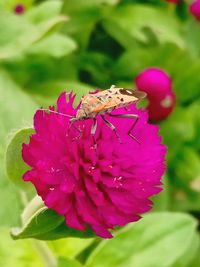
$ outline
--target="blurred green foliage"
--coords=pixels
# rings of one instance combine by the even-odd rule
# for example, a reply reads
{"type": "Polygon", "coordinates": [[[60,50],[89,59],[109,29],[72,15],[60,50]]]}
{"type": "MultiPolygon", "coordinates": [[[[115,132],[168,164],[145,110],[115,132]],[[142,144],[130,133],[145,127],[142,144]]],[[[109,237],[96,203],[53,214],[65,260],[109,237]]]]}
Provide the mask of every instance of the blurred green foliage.
{"type": "MultiPolygon", "coordinates": [[[[82,266],[78,259],[86,266],[149,267],[200,267],[200,249],[199,236],[196,230],[200,213],[200,52],[200,24],[189,14],[186,1],[177,6],[170,4],[163,0],[55,0],[42,1],[26,0],[2,0],[0,4],[0,115],[1,119],[0,138],[0,200],[1,204],[0,215],[0,266],[14,266],[18,267],[44,266],[55,267],[57,258],[57,266],[82,266]],[[7,230],[12,226],[19,226],[11,230],[15,239],[31,237],[42,239],[51,239],[67,236],[80,236],[69,229],[64,229],[60,217],[44,208],[40,202],[32,211],[31,201],[19,218],[24,206],[35,194],[33,188],[25,187],[20,177],[26,168],[20,156],[21,143],[26,142],[32,123],[33,114],[37,107],[52,105],[61,91],[73,89],[79,98],[91,89],[100,88],[108,88],[111,84],[133,87],[135,76],[145,68],[152,66],[161,67],[169,73],[173,80],[173,85],[177,98],[176,108],[168,119],[160,123],[161,133],[168,148],[167,165],[167,172],[164,178],[164,190],[160,195],[153,198],[156,212],[146,216],[139,222],[124,228],[113,240],[95,241],[91,238],[87,239],[70,238],[47,242],[35,240],[11,240],[7,230]],[[24,5],[24,14],[15,14],[15,8],[18,3],[24,5]],[[14,186],[7,178],[7,174],[15,184],[14,186]]],[[[90,232],[87,237],[92,237],[90,232]]]]}

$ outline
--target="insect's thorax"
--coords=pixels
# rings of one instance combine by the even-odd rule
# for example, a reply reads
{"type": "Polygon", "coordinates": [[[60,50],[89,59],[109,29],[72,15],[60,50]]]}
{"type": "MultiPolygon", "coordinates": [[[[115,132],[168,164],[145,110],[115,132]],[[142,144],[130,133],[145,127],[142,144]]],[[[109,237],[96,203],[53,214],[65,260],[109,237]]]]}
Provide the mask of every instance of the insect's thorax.
{"type": "Polygon", "coordinates": [[[105,100],[97,98],[97,96],[95,95],[89,95],[91,94],[87,95],[82,99],[82,101],[81,105],[77,113],[76,117],[79,119],[93,118],[97,116],[97,114],[104,114],[109,111],[106,111],[108,110],[103,107],[105,100]]]}

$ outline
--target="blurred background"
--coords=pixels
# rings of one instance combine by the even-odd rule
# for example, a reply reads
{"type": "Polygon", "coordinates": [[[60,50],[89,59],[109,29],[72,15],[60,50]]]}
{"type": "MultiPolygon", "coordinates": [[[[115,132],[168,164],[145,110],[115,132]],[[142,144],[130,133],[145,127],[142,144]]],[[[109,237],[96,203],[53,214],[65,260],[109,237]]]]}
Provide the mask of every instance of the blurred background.
{"type": "MultiPolygon", "coordinates": [[[[163,180],[164,184],[164,191],[158,196],[154,198],[155,204],[153,211],[157,214],[167,211],[188,214],[196,224],[197,229],[200,216],[200,20],[200,4],[191,10],[192,1],[138,0],[49,0],[45,1],[23,0],[0,0],[0,7],[0,190],[0,267],[23,266],[56,266],[47,263],[45,265],[35,244],[28,240],[13,241],[9,234],[9,228],[20,224],[20,214],[23,208],[23,197],[24,191],[12,183],[6,175],[5,160],[6,147],[14,132],[23,127],[32,127],[33,113],[37,108],[55,104],[59,93],[65,90],[73,90],[79,98],[84,94],[97,88],[105,89],[113,84],[129,88],[137,88],[148,92],[148,101],[142,104],[151,112],[150,120],[160,125],[160,130],[164,142],[168,148],[166,175],[163,180]],[[154,74],[149,78],[148,73],[153,67],[154,74]]],[[[130,264],[122,263],[106,263],[97,259],[89,262],[87,266],[96,266],[173,267],[200,267],[199,251],[199,241],[192,241],[179,252],[174,246],[168,257],[175,259],[165,263],[159,261],[159,255],[164,254],[159,249],[159,244],[156,251],[153,243],[149,245],[150,253],[153,258],[158,254],[157,265],[151,262],[130,264]]],[[[94,241],[90,239],[84,240],[71,238],[47,243],[51,252],[57,257],[65,257],[74,258],[82,251],[89,253],[85,249],[94,241]]],[[[60,261],[59,266],[80,266],[77,262],[60,261]]],[[[176,232],[169,232],[173,236],[168,241],[168,245],[176,239],[176,232]]],[[[33,193],[30,189],[26,194],[31,197],[33,193]]],[[[130,250],[130,258],[137,253],[130,250]]],[[[12,177],[12,166],[8,171],[12,177]]],[[[41,250],[46,243],[40,243],[41,250]]],[[[182,234],[188,236],[187,231],[182,234]]],[[[129,249],[131,244],[129,239],[129,249]]]]}

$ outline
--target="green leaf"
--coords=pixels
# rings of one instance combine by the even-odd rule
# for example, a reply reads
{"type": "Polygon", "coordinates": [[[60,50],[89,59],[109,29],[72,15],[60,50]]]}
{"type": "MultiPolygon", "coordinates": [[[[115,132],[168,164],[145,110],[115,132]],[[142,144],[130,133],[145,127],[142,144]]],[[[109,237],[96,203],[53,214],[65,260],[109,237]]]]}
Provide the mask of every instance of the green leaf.
{"type": "Polygon", "coordinates": [[[26,18],[27,18],[34,23],[39,23],[43,21],[48,20],[57,16],[61,13],[62,3],[63,5],[62,1],[56,0],[53,0],[49,1],[45,1],[41,3],[34,6],[30,9],[24,14],[26,18]]]}
{"type": "Polygon", "coordinates": [[[187,48],[194,57],[199,57],[200,53],[200,32],[199,23],[191,16],[189,20],[187,21],[186,26],[185,35],[187,48]],[[192,28],[192,32],[191,30],[192,28]]]}
{"type": "Polygon", "coordinates": [[[188,107],[188,111],[191,115],[192,119],[193,118],[195,130],[195,134],[193,139],[191,143],[191,145],[195,147],[197,150],[200,149],[200,139],[198,138],[200,135],[200,115],[199,111],[200,107],[200,101],[198,100],[196,101],[195,101],[188,107]]]}
{"type": "Polygon", "coordinates": [[[36,25],[33,24],[24,17],[19,18],[12,14],[4,12],[5,11],[0,10],[0,29],[5,33],[4,28],[6,28],[6,34],[3,34],[3,37],[0,37],[0,60],[12,59],[17,56],[21,56],[21,54],[27,50],[30,46],[38,42],[43,39],[46,35],[51,33],[55,31],[58,27],[60,25],[68,19],[64,16],[59,16],[40,23],[36,25]]]}
{"type": "MultiPolygon", "coordinates": [[[[0,172],[0,178],[1,176],[0,183],[0,203],[2,203],[0,211],[0,226],[9,226],[9,227],[15,224],[19,224],[20,222],[20,217],[19,215],[22,209],[21,197],[19,192],[17,191],[15,186],[9,181],[5,179],[5,175],[1,170],[0,172]]],[[[3,169],[3,165],[0,161],[0,168],[3,169]]]]}
{"type": "Polygon", "coordinates": [[[200,194],[197,192],[191,192],[191,189],[190,191],[186,188],[180,188],[182,187],[178,184],[179,185],[175,185],[175,183],[177,184],[176,178],[173,176],[172,175],[173,181],[172,179],[173,185],[171,188],[171,195],[170,210],[186,212],[190,211],[194,211],[199,212],[200,202],[200,194]]]}
{"type": "MultiPolygon", "coordinates": [[[[1,0],[0,5],[2,5],[3,9],[4,7],[5,9],[10,11],[13,12],[16,6],[17,5],[19,4],[19,0],[1,0]]],[[[26,12],[29,8],[31,8],[32,5],[34,0],[20,0],[20,5],[21,3],[24,7],[26,12]]]]}
{"type": "Polygon", "coordinates": [[[50,105],[55,104],[56,101],[61,92],[66,91],[66,92],[70,92],[71,90],[76,94],[75,105],[79,102],[82,96],[86,94],[90,91],[92,91],[96,89],[96,87],[93,87],[87,84],[82,83],[78,81],[71,81],[65,80],[67,81],[61,80],[53,80],[55,81],[50,81],[46,83],[40,83],[35,89],[35,86],[31,92],[30,92],[34,97],[42,106],[45,105],[49,106],[50,105]]]}
{"type": "Polygon", "coordinates": [[[22,179],[23,174],[29,169],[27,165],[25,163],[22,158],[22,144],[24,143],[28,143],[29,141],[30,135],[34,133],[34,130],[31,128],[27,128],[17,131],[15,134],[8,145],[6,152],[6,168],[8,177],[10,178],[12,182],[21,188],[25,189],[26,188],[31,186],[27,183],[25,183],[22,179]]]}
{"type": "Polygon", "coordinates": [[[0,210],[0,225],[11,225],[19,223],[19,215],[21,207],[20,195],[15,186],[14,187],[6,177],[4,162],[5,150],[6,143],[9,133],[15,129],[26,126],[32,121],[33,113],[36,108],[35,102],[25,93],[19,88],[6,72],[0,70],[0,114],[1,120],[0,141],[1,139],[0,146],[0,202],[3,203],[0,210]]]}
{"type": "Polygon", "coordinates": [[[195,256],[194,255],[192,262],[186,267],[192,267],[190,266],[195,267],[199,267],[200,265],[200,252],[199,254],[200,248],[200,243],[198,249],[198,250],[195,256]]]}
{"type": "Polygon", "coordinates": [[[191,216],[179,213],[164,213],[153,213],[146,216],[140,221],[126,227],[121,231],[112,239],[101,243],[90,256],[86,264],[89,267],[98,267],[102,266],[102,262],[104,267],[127,267],[131,266],[138,267],[160,267],[162,266],[169,267],[180,259],[185,257],[185,253],[191,253],[190,249],[195,233],[197,223],[191,216]]]}
{"type": "Polygon", "coordinates": [[[88,248],[92,243],[94,239],[92,238],[85,239],[81,238],[73,238],[67,237],[69,238],[58,239],[60,240],[48,241],[49,248],[50,247],[56,256],[58,256],[65,257],[66,255],[71,258],[73,258],[75,257],[84,250],[88,248]],[[66,253],[67,251],[67,255],[66,253]]]}
{"type": "Polygon", "coordinates": [[[21,215],[21,220],[23,224],[24,225],[28,224],[31,219],[31,217],[35,217],[34,216],[37,212],[40,209],[45,208],[44,203],[41,198],[37,194],[26,206],[23,211],[21,215]]]}
{"type": "Polygon", "coordinates": [[[169,267],[194,267],[194,265],[192,263],[197,253],[199,254],[200,241],[199,236],[195,233],[193,238],[191,239],[191,243],[189,249],[185,252],[184,257],[179,258],[179,259],[176,263],[169,267]]]}
{"type": "Polygon", "coordinates": [[[14,239],[18,239],[33,238],[43,240],[53,240],[62,238],[67,237],[72,237],[89,238],[95,236],[94,232],[88,228],[86,231],[79,231],[68,227],[64,221],[64,217],[59,215],[54,211],[44,206],[41,207],[41,201],[37,202],[37,198],[31,201],[25,209],[22,215],[23,223],[22,227],[15,227],[11,229],[11,234],[14,239]]]}
{"type": "Polygon", "coordinates": [[[7,12],[0,7],[0,31],[5,34],[1,34],[0,37],[0,47],[6,46],[14,40],[15,40],[21,35],[29,30],[31,26],[30,22],[26,20],[22,17],[20,17],[10,13],[11,12],[7,12]],[[6,28],[6,32],[5,30],[6,28]]]}
{"type": "Polygon", "coordinates": [[[139,45],[133,44],[131,49],[130,50],[126,50],[119,58],[116,62],[113,63],[113,71],[115,75],[116,79],[133,80],[134,76],[135,76],[141,71],[145,68],[151,65],[152,58],[154,55],[154,50],[150,52],[148,48],[145,49],[139,45]]]}
{"type": "Polygon", "coordinates": [[[153,207],[153,211],[165,211],[169,209],[170,197],[170,191],[168,178],[166,174],[165,174],[163,178],[163,187],[162,185],[163,191],[157,195],[154,196],[150,199],[152,200],[154,204],[153,207]]]}
{"type": "Polygon", "coordinates": [[[64,8],[65,8],[71,12],[74,11],[81,9],[82,9],[94,6],[100,7],[105,4],[111,5],[115,5],[115,4],[119,3],[119,0],[75,0],[72,2],[68,1],[64,4],[64,8]]]}
{"type": "Polygon", "coordinates": [[[81,22],[83,22],[85,26],[86,25],[90,22],[92,22],[92,23],[98,19],[98,15],[100,14],[104,7],[105,6],[109,5],[111,6],[115,5],[119,3],[119,0],[74,0],[73,2],[71,1],[65,1],[63,7],[62,11],[68,15],[69,14],[73,24],[71,25],[81,27],[80,21],[81,22]],[[94,21],[91,21],[91,19],[94,19],[94,21]],[[92,15],[92,11],[94,12],[92,15]],[[79,18],[77,17],[80,16],[79,18]]]}
{"type": "Polygon", "coordinates": [[[103,24],[107,32],[113,37],[122,45],[130,48],[133,44],[135,39],[145,43],[149,42],[149,32],[152,39],[152,34],[157,38],[160,43],[171,42],[183,48],[184,46],[184,42],[181,36],[181,28],[177,19],[169,14],[166,10],[158,8],[154,8],[150,6],[146,5],[130,5],[126,5],[118,7],[114,12],[110,14],[103,24]]]}
{"type": "Polygon", "coordinates": [[[188,142],[192,141],[195,135],[195,130],[193,118],[190,112],[186,109],[182,107],[177,107],[173,112],[169,118],[161,123],[160,128],[164,143],[171,149],[169,149],[167,157],[168,157],[169,165],[173,163],[177,156],[177,153],[179,153],[180,149],[184,142],[188,142]],[[176,140],[176,142],[173,141],[176,140]]]}
{"type": "Polygon", "coordinates": [[[84,266],[82,265],[77,261],[74,259],[69,259],[68,257],[68,260],[65,256],[65,258],[63,257],[61,258],[59,258],[58,265],[57,267],[68,267],[66,266],[73,267],[79,267],[84,266]]]}
{"type": "Polygon", "coordinates": [[[32,121],[33,113],[37,106],[35,102],[14,83],[9,75],[5,71],[0,70],[0,93],[1,97],[0,100],[0,112],[1,122],[0,141],[1,139],[0,149],[4,150],[5,143],[6,137],[11,130],[17,127],[18,128],[32,121]]]}
{"type": "MultiPolygon", "coordinates": [[[[11,73],[14,79],[25,88],[26,88],[26,92],[31,93],[29,94],[36,92],[40,94],[38,88],[43,89],[42,85],[48,83],[53,82],[51,83],[56,83],[56,81],[78,80],[78,66],[79,58],[78,53],[72,53],[64,57],[58,58],[46,56],[41,54],[37,55],[33,55],[27,54],[24,58],[19,61],[6,62],[5,66],[7,70],[11,73]],[[27,72],[30,75],[26,75],[27,72]]],[[[51,94],[55,88],[50,88],[51,94]]],[[[48,97],[48,92],[47,92],[45,97],[48,97]]]]}
{"type": "Polygon", "coordinates": [[[113,60],[108,56],[103,53],[93,52],[89,52],[91,53],[85,53],[81,56],[80,61],[80,70],[90,74],[89,75],[90,79],[93,84],[97,84],[103,88],[117,81],[115,79],[113,82],[112,73],[112,68],[114,60],[113,60]]]}
{"type": "Polygon", "coordinates": [[[88,228],[86,231],[82,231],[76,230],[67,226],[65,222],[64,222],[58,226],[58,227],[47,233],[45,233],[35,237],[34,238],[42,240],[55,240],[63,238],[72,238],[72,237],[88,239],[88,238],[92,238],[96,236],[92,230],[88,228]]]}
{"type": "Polygon", "coordinates": [[[10,237],[8,230],[4,228],[0,228],[0,237],[1,235],[0,244],[0,266],[3,267],[37,267],[44,267],[44,265],[40,258],[37,256],[29,241],[27,240],[19,240],[16,244],[16,241],[13,241],[10,237]]]}
{"type": "Polygon", "coordinates": [[[174,60],[178,63],[176,64],[175,65],[176,69],[176,73],[174,76],[174,88],[177,95],[177,97],[178,101],[184,104],[195,100],[200,96],[200,90],[199,92],[200,82],[200,75],[199,77],[200,63],[195,59],[187,58],[183,52],[182,58],[174,58],[174,60]],[[188,65],[189,66],[191,67],[187,70],[188,65]]]}
{"type": "Polygon", "coordinates": [[[62,35],[57,33],[58,34],[53,34],[49,36],[37,43],[32,45],[29,49],[28,52],[30,54],[40,54],[47,55],[59,58],[60,57],[65,56],[74,51],[77,47],[76,42],[75,44],[74,40],[67,36],[62,35]]]}
{"type": "Polygon", "coordinates": [[[174,167],[173,171],[179,183],[179,185],[181,185],[187,188],[195,191],[200,193],[200,160],[199,155],[193,148],[187,147],[183,147],[177,155],[177,158],[174,163],[174,167]]]}
{"type": "Polygon", "coordinates": [[[58,226],[63,222],[64,218],[58,215],[57,213],[50,209],[45,208],[47,207],[42,207],[33,214],[29,219],[22,227],[23,228],[17,227],[11,229],[11,234],[14,239],[35,238],[39,237],[39,236],[49,232],[58,226]]]}
{"type": "Polygon", "coordinates": [[[86,48],[90,38],[92,32],[95,28],[96,23],[104,16],[104,11],[108,9],[108,7],[116,4],[120,1],[118,0],[77,0],[73,1],[64,1],[63,9],[62,12],[68,16],[70,17],[70,21],[64,26],[63,31],[70,34],[71,35],[76,39],[81,46],[86,48]]]}

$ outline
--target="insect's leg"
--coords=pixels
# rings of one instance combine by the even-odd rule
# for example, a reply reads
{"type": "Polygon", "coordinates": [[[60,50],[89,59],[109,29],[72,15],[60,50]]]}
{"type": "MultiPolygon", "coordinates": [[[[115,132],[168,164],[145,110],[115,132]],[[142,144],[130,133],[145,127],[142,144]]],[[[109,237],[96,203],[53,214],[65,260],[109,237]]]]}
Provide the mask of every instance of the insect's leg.
{"type": "Polygon", "coordinates": [[[112,89],[113,89],[117,86],[113,85],[109,88],[112,89]]]}
{"type": "MultiPolygon", "coordinates": [[[[68,131],[66,135],[70,134],[69,133],[69,131],[72,125],[75,121],[75,117],[74,116],[63,113],[58,112],[48,109],[41,108],[37,110],[43,111],[47,111],[51,113],[60,115],[66,117],[70,118],[70,125],[68,129],[68,131]]],[[[75,128],[80,132],[80,131],[76,126],[72,126],[75,128]]]]}
{"type": "Polygon", "coordinates": [[[97,128],[97,119],[95,118],[93,118],[93,124],[91,130],[91,134],[93,141],[94,147],[96,150],[97,144],[94,136],[97,128]]]}
{"type": "Polygon", "coordinates": [[[71,128],[72,126],[77,132],[78,130],[79,134],[77,137],[73,138],[73,140],[76,140],[80,138],[82,134],[82,132],[74,123],[78,120],[76,118],[72,118],[70,121],[70,124],[68,130],[68,134],[69,132],[69,131],[71,128]]]}
{"type": "Polygon", "coordinates": [[[132,118],[136,120],[134,122],[128,131],[128,135],[138,143],[140,144],[140,143],[136,137],[131,133],[134,128],[136,125],[138,121],[139,117],[137,114],[109,114],[111,113],[107,114],[112,117],[123,118],[132,118]]]}
{"type": "Polygon", "coordinates": [[[47,109],[46,109],[41,108],[37,110],[47,111],[51,113],[58,114],[62,116],[64,116],[70,118],[70,125],[68,129],[68,133],[67,135],[69,134],[69,130],[71,129],[72,126],[77,132],[78,130],[79,134],[76,138],[73,139],[79,139],[81,137],[82,133],[78,127],[74,124],[77,120],[76,117],[75,117],[71,115],[66,114],[54,111],[47,109]]]}
{"type": "Polygon", "coordinates": [[[62,113],[51,110],[47,109],[39,108],[41,109],[37,109],[43,111],[47,111],[51,113],[58,114],[66,117],[73,118],[74,116],[62,113]]]}
{"type": "Polygon", "coordinates": [[[102,114],[101,116],[103,120],[106,124],[115,134],[120,143],[122,143],[121,139],[116,130],[116,127],[110,122],[106,119],[105,118],[102,114]]]}
{"type": "Polygon", "coordinates": [[[130,108],[127,106],[124,107],[125,110],[130,112],[130,108]]]}

